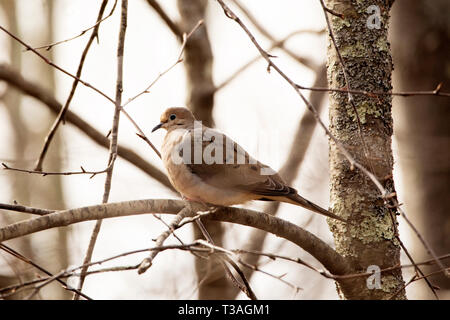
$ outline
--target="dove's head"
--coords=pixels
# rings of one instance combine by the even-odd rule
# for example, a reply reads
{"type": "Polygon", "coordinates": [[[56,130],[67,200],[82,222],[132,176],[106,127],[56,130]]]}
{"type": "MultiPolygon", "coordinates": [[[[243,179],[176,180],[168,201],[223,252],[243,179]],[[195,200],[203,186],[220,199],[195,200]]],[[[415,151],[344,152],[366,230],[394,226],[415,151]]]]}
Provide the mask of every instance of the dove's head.
{"type": "Polygon", "coordinates": [[[180,128],[188,129],[193,127],[195,119],[193,114],[189,109],[181,107],[168,108],[168,109],[164,111],[160,118],[160,123],[153,128],[152,133],[153,132],[161,128],[163,128],[169,131],[180,128]]]}

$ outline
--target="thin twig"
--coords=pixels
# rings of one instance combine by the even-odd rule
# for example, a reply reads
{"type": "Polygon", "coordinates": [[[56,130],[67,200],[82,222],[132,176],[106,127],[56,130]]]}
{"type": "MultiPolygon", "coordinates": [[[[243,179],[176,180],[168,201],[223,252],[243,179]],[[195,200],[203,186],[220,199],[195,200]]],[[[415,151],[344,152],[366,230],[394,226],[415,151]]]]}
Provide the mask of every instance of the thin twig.
{"type": "Polygon", "coordinates": [[[157,148],[151,142],[139,126],[124,109],[125,106],[143,94],[148,93],[150,88],[163,76],[171,70],[178,64],[183,61],[182,56],[184,52],[187,41],[198,28],[203,24],[203,20],[200,20],[188,34],[183,34],[183,42],[180,49],[180,52],[177,59],[171,66],[161,73],[142,91],[128,100],[128,101],[121,106],[121,112],[125,115],[138,131],[137,135],[145,141],[153,150],[157,154],[160,159],[161,155],[157,148]]]}
{"type": "MultiPolygon", "coordinates": [[[[233,285],[243,292],[252,300],[257,300],[257,298],[250,286],[244,274],[229,256],[218,257],[228,279],[232,282],[233,285]],[[229,268],[227,264],[228,262],[235,270],[241,278],[243,282],[242,284],[238,281],[229,268]]],[[[201,243],[207,243],[212,249],[215,245],[213,240],[203,223],[200,219],[194,220],[201,231],[207,242],[203,242],[202,240],[197,240],[201,243]]],[[[207,278],[206,274],[204,279],[198,283],[199,287],[207,278]]]]}
{"type": "Polygon", "coordinates": [[[446,92],[441,92],[440,89],[443,83],[439,83],[434,90],[424,91],[411,91],[397,92],[387,91],[383,92],[377,91],[372,91],[358,90],[354,89],[350,90],[347,88],[337,89],[339,88],[315,87],[308,87],[297,84],[297,87],[300,89],[314,91],[332,92],[341,93],[350,93],[356,95],[364,95],[372,98],[376,98],[378,96],[395,96],[404,97],[425,96],[450,97],[450,93],[446,92]]]}
{"type": "MultiPolygon", "coordinates": [[[[351,91],[351,87],[349,78],[345,63],[336,41],[334,34],[327,12],[334,14],[336,14],[326,7],[323,0],[319,0],[321,4],[325,18],[330,39],[331,39],[339,60],[344,77],[347,89],[351,91]]],[[[363,134],[361,121],[359,115],[355,101],[351,92],[346,93],[348,97],[348,101],[352,108],[356,118],[357,122],[358,132],[363,148],[364,152],[364,156],[366,160],[370,167],[371,173],[376,174],[371,160],[370,159],[369,151],[363,134]]]]}
{"type": "Polygon", "coordinates": [[[107,172],[109,170],[109,166],[106,168],[102,170],[96,171],[87,171],[81,166],[80,165],[81,170],[79,171],[56,172],[51,172],[36,170],[32,170],[17,168],[10,167],[4,163],[0,163],[2,164],[4,170],[7,170],[21,172],[32,174],[38,174],[43,176],[60,175],[75,175],[86,174],[91,175],[90,178],[92,178],[97,175],[100,174],[107,172]]]}
{"type": "Polygon", "coordinates": [[[183,39],[178,56],[177,57],[176,61],[172,64],[165,70],[158,75],[144,90],[132,97],[127,100],[122,106],[123,109],[127,104],[128,104],[140,96],[146,93],[149,93],[150,88],[163,76],[169,72],[171,70],[177,65],[182,62],[183,62],[183,53],[184,53],[187,42],[187,41],[198,28],[202,25],[203,25],[203,20],[200,20],[187,35],[183,33],[182,39],[183,39]]]}
{"type": "MultiPolygon", "coordinates": [[[[81,79],[75,75],[74,75],[50,61],[36,50],[35,50],[30,46],[1,26],[0,25],[0,30],[2,30],[17,41],[30,50],[43,60],[48,64],[53,67],[64,73],[74,79],[86,86],[90,88],[100,94],[108,100],[114,104],[116,104],[115,100],[111,99],[110,97],[100,90],[81,79]]],[[[136,122],[132,121],[133,125],[138,128],[136,122]]],[[[131,120],[131,118],[128,114],[127,118],[131,120]]],[[[123,110],[120,107],[119,110],[123,110]]]]}
{"type": "MultiPolygon", "coordinates": [[[[117,78],[116,85],[115,108],[111,131],[111,138],[108,165],[109,168],[106,176],[103,196],[102,203],[107,203],[109,198],[113,171],[118,149],[118,135],[119,123],[122,99],[123,83],[123,70],[124,52],[125,36],[127,27],[128,9],[128,0],[122,0],[121,11],[121,16],[117,52],[117,78]]],[[[91,236],[87,251],[84,260],[84,264],[90,262],[96,242],[99,233],[101,228],[102,220],[97,220],[97,221],[91,236]]],[[[85,279],[85,272],[87,271],[87,267],[82,269],[78,285],[78,289],[81,290],[85,279]]],[[[78,299],[78,293],[73,296],[74,301],[78,299]]]]}
{"type": "Polygon", "coordinates": [[[85,86],[93,90],[101,95],[109,101],[113,103],[115,103],[113,99],[103,92],[90,84],[69,72],[55,64],[23,41],[0,25],[0,29],[18,42],[29,50],[31,51],[44,61],[44,62],[65,74],[74,79],[77,80],[85,86]]]}
{"type": "MultiPolygon", "coordinates": [[[[110,261],[118,259],[127,256],[144,252],[153,251],[180,250],[195,253],[204,253],[209,254],[217,252],[228,254],[253,254],[267,257],[272,260],[280,259],[306,266],[312,270],[326,278],[335,280],[369,276],[374,273],[360,273],[337,276],[329,274],[327,272],[319,270],[307,264],[299,258],[294,258],[271,253],[247,250],[237,249],[228,250],[221,247],[213,247],[200,239],[192,243],[177,245],[167,245],[156,247],[135,250],[122,253],[113,256],[89,263],[88,266],[100,265],[110,261]]],[[[43,282],[49,279],[49,277],[42,277],[34,279],[18,284],[8,286],[0,289],[0,297],[6,297],[12,294],[19,292],[21,288],[43,282]]],[[[86,275],[96,274],[106,272],[124,271],[137,269],[139,265],[134,265],[130,266],[120,266],[108,267],[87,272],[86,275]]],[[[77,271],[86,265],[82,265],[76,267],[70,268],[61,273],[60,278],[66,278],[72,276],[78,276],[77,271]]],[[[380,272],[386,272],[401,268],[413,267],[415,265],[398,265],[380,270],[380,272]]],[[[432,259],[417,263],[419,265],[435,264],[435,260],[432,259]]],[[[450,254],[439,257],[441,259],[450,259],[450,254]]],[[[268,274],[270,276],[280,280],[280,277],[268,274]]],[[[299,288],[289,283],[285,283],[289,286],[299,288]]],[[[256,267],[256,271],[265,272],[256,267]]],[[[437,273],[435,272],[427,276],[429,276],[437,273]]],[[[249,268],[255,268],[253,265],[249,268]]],[[[437,272],[442,272],[442,269],[437,272]]]]}
{"type": "Polygon", "coordinates": [[[277,254],[261,252],[262,251],[248,250],[240,249],[236,249],[234,250],[230,250],[236,254],[248,254],[260,256],[264,256],[269,258],[272,260],[280,259],[297,263],[298,264],[302,265],[327,278],[332,279],[336,279],[337,276],[331,274],[323,270],[320,270],[316,268],[299,258],[294,258],[277,254]]]}
{"type": "MultiPolygon", "coordinates": [[[[389,212],[390,216],[392,225],[394,229],[394,234],[396,239],[399,243],[401,247],[414,267],[415,271],[418,276],[420,275],[423,276],[424,274],[423,272],[417,264],[401,240],[399,234],[396,221],[392,212],[390,210],[389,212]]],[[[432,292],[437,300],[439,300],[439,298],[434,287],[431,283],[428,278],[424,278],[425,282],[432,292]]],[[[436,259],[436,263],[439,265],[440,262],[439,259],[436,259]]],[[[397,200],[393,199],[391,200],[393,200],[397,200]]]]}
{"type": "MultiPolygon", "coordinates": [[[[42,171],[43,166],[43,162],[49,147],[56,132],[60,124],[63,120],[71,102],[79,82],[76,78],[72,83],[72,87],[68,97],[63,107],[60,111],[51,128],[44,140],[44,143],[35,165],[35,171],[42,171]]],[[[80,78],[83,68],[85,59],[92,44],[95,38],[98,37],[98,32],[104,11],[107,4],[108,0],[103,0],[100,7],[97,18],[97,23],[94,27],[90,37],[85,47],[81,56],[76,75],[76,77],[80,78]]],[[[113,11],[116,5],[115,2],[113,11]]]]}
{"type": "Polygon", "coordinates": [[[158,220],[167,227],[167,229],[171,231],[172,235],[177,239],[180,244],[184,244],[184,242],[176,235],[174,231],[177,229],[179,229],[179,225],[170,227],[170,224],[166,223],[159,215],[155,214],[156,215],[151,215],[158,220]]]}
{"type": "MultiPolygon", "coordinates": [[[[186,206],[179,212],[171,222],[168,229],[159,235],[155,242],[155,246],[159,247],[163,245],[164,241],[172,234],[176,227],[185,217],[193,214],[190,207],[186,206]]],[[[159,251],[152,251],[149,257],[145,258],[141,263],[138,269],[138,273],[140,274],[144,273],[147,269],[151,267],[153,261],[159,251]]]]}
{"type": "MultiPolygon", "coordinates": [[[[247,62],[240,67],[233,73],[224,80],[218,85],[216,85],[215,90],[216,92],[222,89],[226,86],[236,78],[244,71],[260,59],[261,59],[261,55],[257,55],[252,59],[247,62]]],[[[275,49],[279,48],[283,50],[285,42],[289,40],[290,38],[299,34],[305,33],[309,33],[322,34],[323,30],[316,31],[308,30],[299,30],[291,33],[286,36],[282,39],[277,41],[272,42],[271,47],[265,51],[270,52],[275,49]]],[[[295,60],[301,63],[298,59],[295,60]]]]}
{"type": "MultiPolygon", "coordinates": [[[[440,260],[435,252],[425,239],[417,229],[408,218],[402,209],[398,206],[398,210],[407,223],[416,235],[422,244],[424,248],[425,248],[430,256],[434,259],[437,264],[441,269],[445,269],[445,267],[440,260]]],[[[448,278],[450,277],[450,273],[445,271],[444,275],[448,278]]],[[[396,203],[396,199],[395,201],[394,205],[396,203]]]]}
{"type": "Polygon", "coordinates": [[[0,209],[8,210],[13,211],[38,215],[46,215],[55,212],[55,210],[51,210],[36,208],[20,205],[15,202],[13,205],[9,204],[0,203],[0,209]]]}
{"type": "Polygon", "coordinates": [[[172,20],[159,4],[156,0],[147,0],[147,2],[155,11],[161,18],[166,24],[175,36],[181,41],[183,38],[183,33],[181,29],[178,24],[173,21],[172,20]]]}
{"type": "MultiPolygon", "coordinates": [[[[225,268],[226,272],[233,283],[236,286],[243,292],[252,300],[258,300],[249,283],[245,275],[241,269],[239,267],[230,257],[226,256],[225,255],[226,258],[222,261],[221,261],[224,266],[226,266],[226,263],[230,264],[242,280],[244,284],[240,284],[228,268],[225,268]]],[[[266,274],[270,275],[272,274],[268,273],[266,274]]]]}
{"type": "Polygon", "coordinates": [[[237,0],[231,0],[256,28],[259,32],[273,43],[278,45],[276,47],[282,49],[285,53],[298,62],[306,67],[310,69],[317,69],[317,67],[312,59],[302,57],[297,54],[285,46],[285,41],[277,41],[273,35],[260,23],[252,13],[237,0]]]}
{"type": "MultiPolygon", "coordinates": [[[[111,17],[113,13],[115,10],[117,4],[117,0],[115,0],[113,7],[107,16],[101,19],[101,20],[97,19],[97,22],[92,26],[82,31],[77,35],[70,38],[52,43],[51,44],[45,45],[38,47],[32,48],[36,50],[42,49],[46,49],[48,51],[52,49],[53,47],[63,43],[65,43],[80,37],[82,36],[88,31],[94,28],[98,30],[99,25],[104,21],[111,17]]],[[[105,7],[108,0],[105,1],[105,7]]],[[[103,7],[104,5],[102,2],[101,6],[103,7]]],[[[98,39],[98,35],[94,36],[98,39]]],[[[103,14],[104,8],[102,11],[102,16],[103,14]]],[[[96,34],[96,31],[92,32],[96,34]]],[[[26,49],[27,52],[30,49],[26,49]]]]}
{"type": "Polygon", "coordinates": [[[333,10],[327,7],[322,3],[323,10],[329,13],[342,19],[344,18],[344,15],[340,13],[336,12],[333,10]]]}
{"type": "MultiPolygon", "coordinates": [[[[54,275],[48,271],[34,262],[30,259],[24,256],[15,250],[8,246],[2,243],[0,243],[0,249],[1,249],[22,261],[34,267],[35,268],[51,277],[54,275]]],[[[71,287],[65,282],[59,279],[55,279],[63,286],[64,289],[75,292],[86,299],[91,300],[93,300],[91,298],[83,293],[79,290],[71,287]]]]}
{"type": "MultiPolygon", "coordinates": [[[[212,250],[226,254],[229,259],[225,261],[230,262],[232,257],[236,258],[237,261],[244,266],[254,271],[260,272],[271,277],[276,279],[280,281],[294,289],[298,292],[298,291],[302,289],[282,279],[282,276],[276,276],[257,267],[257,266],[250,264],[245,261],[235,253],[235,250],[228,250],[222,247],[214,245],[213,243],[198,240],[198,242],[206,247],[208,247],[212,250]]],[[[239,273],[240,276],[243,277],[243,281],[248,285],[247,281],[244,274],[239,273]]],[[[255,296],[252,300],[256,300],[255,296]]],[[[233,263],[235,266],[234,262],[233,263]]]]}

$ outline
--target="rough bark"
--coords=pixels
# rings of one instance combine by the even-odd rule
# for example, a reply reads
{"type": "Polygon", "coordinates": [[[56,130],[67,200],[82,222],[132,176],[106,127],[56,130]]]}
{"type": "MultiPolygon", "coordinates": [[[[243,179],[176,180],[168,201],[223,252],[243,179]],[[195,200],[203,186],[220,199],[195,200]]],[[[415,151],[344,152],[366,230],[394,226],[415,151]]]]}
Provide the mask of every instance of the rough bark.
{"type": "MultiPolygon", "coordinates": [[[[403,200],[408,214],[438,255],[448,253],[450,249],[450,197],[448,196],[450,181],[450,128],[448,121],[450,114],[450,99],[429,96],[397,100],[394,115],[396,120],[395,133],[399,148],[399,158],[404,188],[403,200]]],[[[394,6],[391,33],[393,44],[392,48],[395,64],[394,85],[397,89],[420,90],[433,89],[442,81],[442,91],[450,91],[450,24],[450,2],[446,0],[428,1],[424,0],[412,1],[398,0],[394,6]]],[[[442,288],[450,289],[450,280],[441,274],[432,278],[433,283],[442,288]]],[[[415,250],[425,259],[429,258],[420,243],[416,241],[415,250]]],[[[434,272],[436,268],[424,269],[425,273],[434,272]]]]}
{"type": "MultiPolygon", "coordinates": [[[[365,271],[371,264],[383,269],[400,263],[400,247],[395,235],[395,228],[390,217],[395,217],[395,210],[386,208],[375,185],[360,170],[352,168],[335,144],[330,141],[330,154],[331,206],[335,214],[351,219],[354,223],[346,225],[339,222],[329,220],[329,225],[334,237],[336,249],[340,254],[349,259],[354,271],[365,271]]],[[[387,36],[390,4],[383,0],[327,0],[325,5],[334,11],[343,14],[343,18],[330,15],[331,26],[335,36],[338,48],[342,56],[349,83],[347,85],[341,63],[330,37],[328,43],[328,58],[327,67],[329,86],[335,88],[347,88],[374,91],[391,91],[391,79],[392,63],[387,36]],[[376,5],[380,9],[381,21],[380,28],[369,29],[366,24],[370,14],[365,10],[372,5],[376,5]]],[[[353,96],[357,117],[346,93],[331,93],[330,98],[330,131],[352,155],[357,161],[373,172],[388,191],[395,192],[392,176],[393,159],[391,145],[393,122],[391,114],[392,100],[390,96],[371,97],[360,95],[353,96]],[[358,129],[358,117],[361,125],[362,132],[368,155],[365,155],[365,148],[358,129]]],[[[404,284],[400,270],[381,274],[381,289],[369,289],[365,281],[351,281],[346,285],[338,284],[339,294],[345,299],[384,299],[389,298],[400,290],[395,299],[405,299],[405,291],[401,289],[404,284]]]]}

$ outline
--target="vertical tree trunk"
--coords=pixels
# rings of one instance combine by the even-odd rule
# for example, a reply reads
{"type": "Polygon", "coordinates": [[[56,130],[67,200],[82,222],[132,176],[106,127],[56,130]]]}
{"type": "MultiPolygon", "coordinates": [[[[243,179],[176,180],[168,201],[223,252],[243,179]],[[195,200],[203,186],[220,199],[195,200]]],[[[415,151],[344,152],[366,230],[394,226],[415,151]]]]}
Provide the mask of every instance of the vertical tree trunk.
{"type": "MultiPolygon", "coordinates": [[[[185,64],[188,80],[187,82],[189,95],[188,100],[188,106],[192,111],[197,119],[202,120],[203,124],[209,127],[214,126],[212,114],[214,103],[214,90],[215,88],[212,77],[212,72],[213,56],[205,22],[205,26],[197,30],[190,38],[186,46],[185,55],[185,64]]],[[[207,6],[207,0],[178,0],[177,4],[182,18],[181,25],[183,32],[189,32],[200,20],[205,19],[205,14],[207,6]]]]}
{"type": "MultiPolygon", "coordinates": [[[[187,77],[188,91],[188,106],[192,111],[197,119],[201,120],[203,124],[210,127],[214,126],[212,114],[214,103],[214,85],[212,77],[212,69],[213,57],[206,25],[199,29],[190,37],[185,50],[185,64],[187,77]]],[[[222,265],[216,260],[211,260],[196,259],[196,271],[199,283],[198,296],[199,299],[231,299],[239,292],[226,277],[222,265]]],[[[205,14],[207,6],[207,0],[178,0],[177,4],[181,17],[181,27],[184,32],[189,32],[201,19],[205,20],[205,14]]],[[[204,221],[205,226],[211,236],[217,245],[222,246],[222,239],[225,232],[221,223],[213,221],[204,221]]],[[[194,235],[196,239],[203,237],[201,231],[195,228],[194,235]]]]}
{"type": "MultiPolygon", "coordinates": [[[[397,106],[394,113],[396,120],[396,136],[398,141],[404,191],[403,199],[408,214],[438,255],[448,253],[450,246],[450,199],[449,195],[450,175],[450,128],[449,124],[450,110],[450,99],[431,96],[396,99],[397,106]]],[[[442,91],[450,92],[450,2],[446,0],[435,0],[431,1],[421,0],[413,1],[397,0],[393,8],[392,38],[393,42],[393,55],[395,59],[394,86],[399,90],[432,90],[442,81],[442,91]],[[405,33],[405,25],[409,31],[405,33]]],[[[450,290],[450,279],[441,274],[432,278],[433,283],[442,288],[450,290]]],[[[429,259],[421,243],[416,240],[415,247],[423,259],[429,259]]],[[[426,273],[433,272],[436,268],[424,269],[426,273]]]]}
{"type": "MultiPolygon", "coordinates": [[[[368,177],[359,170],[352,167],[334,143],[330,141],[330,151],[331,207],[335,213],[353,221],[349,224],[329,220],[329,225],[334,237],[337,251],[350,260],[354,269],[365,272],[372,265],[381,269],[399,264],[400,248],[395,232],[395,210],[386,208],[378,190],[368,177]]],[[[371,91],[391,91],[392,62],[387,37],[390,5],[386,0],[326,0],[326,6],[334,11],[343,14],[344,18],[329,15],[336,42],[343,59],[349,83],[347,84],[338,55],[330,38],[328,42],[327,64],[329,86],[333,88],[347,88],[371,91]],[[369,28],[367,22],[373,12],[367,13],[368,8],[374,4],[379,11],[380,17],[379,27],[369,28]]],[[[368,156],[365,155],[365,148],[359,133],[357,117],[346,93],[331,93],[330,98],[330,131],[352,155],[355,159],[373,173],[389,191],[395,192],[392,176],[393,160],[391,146],[391,137],[393,130],[393,122],[391,114],[392,100],[390,96],[371,97],[362,95],[353,95],[354,102],[360,122],[368,156]]],[[[380,287],[369,289],[365,281],[353,281],[351,286],[340,287],[340,296],[349,299],[387,299],[399,291],[395,299],[406,299],[401,269],[391,272],[382,273],[380,287]]]]}

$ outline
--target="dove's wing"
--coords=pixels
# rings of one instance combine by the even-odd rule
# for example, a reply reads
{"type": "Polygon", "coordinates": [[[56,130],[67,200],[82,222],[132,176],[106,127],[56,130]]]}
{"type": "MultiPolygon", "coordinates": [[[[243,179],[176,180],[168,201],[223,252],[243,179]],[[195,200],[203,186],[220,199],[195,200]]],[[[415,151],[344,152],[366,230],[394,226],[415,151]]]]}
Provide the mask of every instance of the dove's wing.
{"type": "Polygon", "coordinates": [[[181,144],[174,147],[176,154],[184,161],[182,166],[175,165],[167,170],[173,174],[171,181],[175,181],[179,191],[189,198],[209,203],[226,205],[240,203],[250,200],[273,200],[286,202],[301,206],[313,211],[341,221],[345,220],[301,197],[294,188],[288,186],[274,170],[251,157],[243,148],[224,134],[210,128],[204,127],[195,129],[190,129],[183,133],[181,144]]]}
{"type": "Polygon", "coordinates": [[[190,171],[206,183],[212,186],[223,189],[235,189],[261,196],[262,199],[266,196],[285,196],[296,192],[296,190],[288,186],[274,170],[251,157],[242,147],[224,134],[212,129],[204,127],[202,131],[203,135],[200,141],[200,134],[194,135],[194,130],[191,131],[191,135],[186,139],[190,139],[191,151],[190,164],[186,164],[190,171]],[[195,159],[195,148],[200,151],[200,144],[202,153],[201,161],[199,163],[199,156],[195,159]]]}

